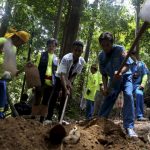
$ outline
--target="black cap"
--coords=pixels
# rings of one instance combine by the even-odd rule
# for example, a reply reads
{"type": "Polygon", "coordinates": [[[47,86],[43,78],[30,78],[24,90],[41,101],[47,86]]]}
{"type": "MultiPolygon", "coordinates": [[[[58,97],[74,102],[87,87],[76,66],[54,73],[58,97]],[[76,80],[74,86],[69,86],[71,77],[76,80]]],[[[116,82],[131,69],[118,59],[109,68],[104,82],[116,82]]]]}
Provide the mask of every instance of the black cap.
{"type": "Polygon", "coordinates": [[[46,45],[47,43],[47,46],[54,42],[55,42],[56,47],[58,44],[58,43],[57,39],[51,38],[47,41],[46,45]]]}
{"type": "Polygon", "coordinates": [[[73,44],[73,46],[81,46],[83,49],[84,46],[82,42],[80,41],[74,41],[73,44]]]}

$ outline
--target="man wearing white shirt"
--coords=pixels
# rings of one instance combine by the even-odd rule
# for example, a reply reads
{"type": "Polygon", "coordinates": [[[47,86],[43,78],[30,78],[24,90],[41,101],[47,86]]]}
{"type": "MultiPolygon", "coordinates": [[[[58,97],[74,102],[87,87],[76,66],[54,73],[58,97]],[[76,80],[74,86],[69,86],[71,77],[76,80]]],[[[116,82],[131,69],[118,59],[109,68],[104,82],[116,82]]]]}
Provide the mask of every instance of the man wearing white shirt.
{"type": "Polygon", "coordinates": [[[58,69],[56,73],[56,82],[53,95],[52,96],[49,105],[49,110],[47,118],[47,120],[51,120],[53,115],[53,111],[57,100],[59,95],[59,93],[62,89],[62,94],[60,102],[59,113],[58,119],[60,119],[63,108],[65,101],[66,96],[69,95],[72,88],[72,84],[77,74],[80,74],[85,63],[84,58],[80,56],[83,52],[83,43],[80,41],[75,41],[72,46],[72,53],[69,53],[64,56],[61,61],[59,67],[58,65],[58,69]]]}

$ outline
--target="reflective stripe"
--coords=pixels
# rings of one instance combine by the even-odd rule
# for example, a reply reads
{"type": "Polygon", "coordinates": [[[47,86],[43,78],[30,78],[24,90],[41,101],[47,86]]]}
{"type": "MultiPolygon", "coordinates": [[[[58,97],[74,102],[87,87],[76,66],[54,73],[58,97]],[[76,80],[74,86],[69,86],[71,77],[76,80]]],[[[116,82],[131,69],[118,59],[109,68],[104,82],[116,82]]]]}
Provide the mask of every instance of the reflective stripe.
{"type": "Polygon", "coordinates": [[[0,107],[0,112],[3,112],[4,111],[4,107],[0,107]]]}
{"type": "MultiPolygon", "coordinates": [[[[48,77],[52,77],[52,66],[54,54],[48,53],[48,63],[46,73],[45,75],[48,77]]],[[[46,78],[45,80],[45,84],[51,86],[52,84],[52,80],[50,80],[46,78]]]]}

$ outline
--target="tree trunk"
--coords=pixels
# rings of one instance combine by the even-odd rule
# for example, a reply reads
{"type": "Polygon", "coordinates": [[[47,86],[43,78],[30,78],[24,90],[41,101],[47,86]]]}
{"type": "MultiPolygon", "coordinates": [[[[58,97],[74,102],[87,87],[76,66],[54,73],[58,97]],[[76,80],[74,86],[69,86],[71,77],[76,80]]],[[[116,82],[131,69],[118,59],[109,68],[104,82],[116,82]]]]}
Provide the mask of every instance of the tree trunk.
{"type": "MultiPolygon", "coordinates": [[[[140,25],[140,20],[139,16],[140,10],[140,1],[139,0],[137,1],[136,12],[136,24],[135,37],[136,37],[139,31],[140,25]]],[[[135,48],[136,52],[136,57],[139,58],[139,42],[138,42],[135,48]]]]}
{"type": "Polygon", "coordinates": [[[87,63],[88,61],[89,56],[90,52],[90,49],[92,41],[94,29],[96,17],[97,17],[95,10],[97,10],[98,5],[98,1],[100,0],[95,0],[93,4],[93,8],[92,17],[91,24],[89,25],[89,29],[88,33],[87,42],[85,53],[85,54],[84,58],[87,63]]]}
{"type": "MultiPolygon", "coordinates": [[[[96,10],[97,12],[98,4],[99,0],[95,0],[93,4],[93,9],[91,22],[89,26],[88,32],[87,43],[86,47],[85,54],[84,58],[86,62],[88,62],[90,51],[90,49],[92,41],[93,35],[95,24],[96,19],[97,15],[96,10]]],[[[87,68],[85,67],[83,70],[83,74],[84,75],[80,76],[80,83],[79,81],[80,85],[79,90],[82,91],[83,91],[87,88],[84,88],[88,85],[86,85],[88,81],[87,82],[88,76],[90,69],[88,69],[88,73],[86,73],[87,68]],[[86,79],[85,77],[86,74],[86,79]],[[85,87],[82,86],[84,85],[85,87]]],[[[84,92],[81,94],[81,98],[83,98],[85,93],[84,92]]]]}
{"type": "Polygon", "coordinates": [[[57,39],[60,25],[61,18],[62,12],[64,1],[65,0],[60,0],[59,3],[58,11],[57,14],[55,22],[55,29],[54,34],[54,38],[57,39]]]}
{"type": "Polygon", "coordinates": [[[69,9],[68,12],[67,16],[63,35],[63,39],[62,44],[60,57],[61,57],[66,54],[66,53],[71,52],[72,44],[75,39],[76,39],[79,27],[80,20],[81,14],[82,16],[83,4],[83,0],[74,0],[70,1],[70,3],[71,4],[69,9]]]}
{"type": "Polygon", "coordinates": [[[3,37],[7,31],[7,29],[9,25],[9,20],[11,16],[12,4],[10,0],[7,0],[5,7],[5,13],[3,17],[2,16],[2,21],[0,29],[0,37],[3,37]]]}
{"type": "Polygon", "coordinates": [[[88,61],[89,56],[90,52],[90,49],[92,40],[94,29],[94,22],[91,22],[91,26],[90,24],[88,34],[87,40],[87,44],[86,47],[85,54],[84,58],[87,63],[88,61]]]}

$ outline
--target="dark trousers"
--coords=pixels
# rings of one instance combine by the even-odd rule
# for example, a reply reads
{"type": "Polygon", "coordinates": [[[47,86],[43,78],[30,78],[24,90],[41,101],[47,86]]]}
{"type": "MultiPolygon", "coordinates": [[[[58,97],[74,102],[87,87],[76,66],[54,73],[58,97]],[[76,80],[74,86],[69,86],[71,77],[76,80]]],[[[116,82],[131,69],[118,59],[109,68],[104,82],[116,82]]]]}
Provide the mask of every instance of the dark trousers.
{"type": "Polygon", "coordinates": [[[51,86],[44,85],[41,87],[37,87],[35,90],[35,98],[33,102],[32,109],[32,114],[33,116],[38,115],[42,115],[40,116],[46,117],[48,113],[48,106],[49,102],[53,89],[53,87],[51,86]]]}
{"type": "Polygon", "coordinates": [[[57,100],[59,96],[60,91],[62,90],[62,95],[60,100],[59,113],[58,111],[59,115],[58,117],[59,121],[60,119],[64,105],[65,101],[65,91],[63,87],[62,88],[61,80],[58,78],[56,78],[56,82],[53,91],[54,89],[53,94],[50,100],[49,105],[47,119],[50,120],[52,119],[53,113],[57,100]]]}
{"type": "Polygon", "coordinates": [[[43,96],[41,104],[47,106],[49,102],[50,97],[52,93],[53,87],[51,86],[44,86],[43,89],[43,96]]]}
{"type": "Polygon", "coordinates": [[[4,80],[0,80],[0,112],[3,112],[6,104],[7,104],[7,94],[6,85],[6,81],[4,80]]]}

